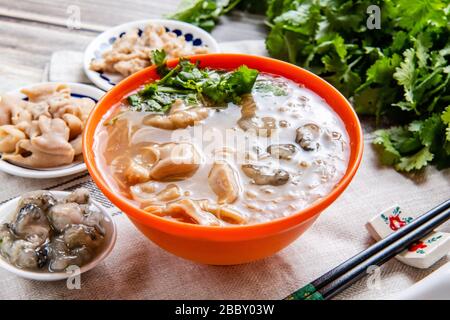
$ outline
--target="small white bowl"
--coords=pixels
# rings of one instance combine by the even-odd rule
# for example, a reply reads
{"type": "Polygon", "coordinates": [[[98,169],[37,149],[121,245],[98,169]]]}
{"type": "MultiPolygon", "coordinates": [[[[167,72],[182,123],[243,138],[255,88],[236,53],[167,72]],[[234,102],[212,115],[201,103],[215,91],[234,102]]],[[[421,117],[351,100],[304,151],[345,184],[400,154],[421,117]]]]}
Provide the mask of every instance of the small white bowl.
{"type": "MultiPolygon", "coordinates": [[[[41,179],[47,179],[67,176],[86,171],[86,166],[84,162],[77,162],[72,164],[54,168],[36,169],[27,168],[16,165],[0,159],[0,170],[12,175],[28,178],[41,179]]],[[[105,92],[93,86],[77,83],[64,83],[70,87],[72,96],[79,97],[88,97],[97,102],[104,94],[105,92]]],[[[38,84],[28,86],[6,93],[10,95],[16,96],[22,99],[27,97],[19,91],[23,89],[32,87],[38,84]]],[[[38,83],[42,85],[46,83],[38,83]]]]}
{"type": "Polygon", "coordinates": [[[179,36],[184,36],[188,41],[192,41],[194,45],[206,46],[210,53],[216,53],[220,51],[218,44],[214,38],[207,32],[193,25],[181,21],[161,19],[151,19],[149,20],[140,20],[122,24],[107,30],[97,36],[87,47],[84,54],[84,70],[88,78],[96,85],[100,88],[107,91],[124,78],[121,74],[116,74],[102,73],[94,71],[89,68],[92,60],[100,58],[103,52],[111,48],[115,40],[120,37],[126,32],[137,28],[143,30],[148,24],[158,24],[175,33],[179,36]]]}
{"type": "MultiPolygon", "coordinates": [[[[107,241],[102,252],[98,254],[94,260],[80,268],[80,273],[86,272],[92,269],[105,259],[111,252],[115,244],[117,236],[117,232],[115,223],[111,215],[107,212],[105,208],[93,200],[93,204],[99,208],[106,217],[106,236],[105,241],[107,241]]],[[[28,279],[42,281],[54,281],[67,279],[72,276],[72,273],[67,272],[37,272],[25,270],[17,267],[7,262],[0,254],[0,267],[21,277],[28,279]]],[[[20,197],[11,200],[4,204],[0,208],[0,224],[11,221],[18,204],[20,197]]],[[[58,200],[63,198],[69,194],[69,192],[61,191],[50,191],[58,200]]]]}

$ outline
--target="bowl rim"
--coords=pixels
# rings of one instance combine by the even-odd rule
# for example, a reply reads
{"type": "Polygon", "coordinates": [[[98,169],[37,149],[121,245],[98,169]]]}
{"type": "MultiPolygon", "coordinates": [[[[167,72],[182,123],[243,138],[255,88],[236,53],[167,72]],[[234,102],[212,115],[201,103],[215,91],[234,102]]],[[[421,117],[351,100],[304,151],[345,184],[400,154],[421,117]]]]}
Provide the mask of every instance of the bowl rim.
{"type": "MultiPolygon", "coordinates": [[[[59,178],[81,173],[87,171],[87,169],[84,161],[73,164],[50,168],[41,169],[37,169],[22,167],[6,161],[0,157],[0,170],[8,174],[20,177],[34,179],[42,179],[59,178]]],[[[20,92],[24,89],[32,88],[37,85],[54,84],[61,84],[69,86],[72,94],[76,94],[85,95],[98,102],[104,94],[104,91],[93,85],[82,83],[58,81],[44,81],[42,82],[38,82],[16,88],[5,93],[5,95],[10,95],[19,96],[24,98],[27,96],[20,92]]]]}
{"type": "MultiPolygon", "coordinates": [[[[74,275],[64,272],[37,272],[19,268],[13,265],[0,256],[0,267],[16,275],[30,280],[47,281],[55,281],[67,279],[74,275]]],[[[108,217],[111,222],[112,232],[109,243],[105,247],[103,251],[93,260],[80,268],[79,274],[84,273],[94,268],[109,256],[115,245],[117,238],[117,227],[113,217],[106,208],[102,206],[99,202],[92,200],[92,202],[104,215],[108,217]]],[[[6,215],[2,212],[7,206],[18,202],[21,196],[18,196],[3,203],[0,207],[0,216],[6,215]]],[[[69,191],[49,190],[50,193],[54,194],[57,198],[66,196],[70,193],[69,191]]],[[[2,218],[0,217],[0,223],[2,218]]]]}
{"type": "MultiPolygon", "coordinates": [[[[223,53],[196,55],[188,57],[191,61],[199,61],[201,67],[221,68],[213,65],[225,63],[239,65],[252,63],[257,64],[260,71],[282,76],[302,84],[329,102],[332,97],[334,106],[338,106],[347,117],[347,123],[335,107],[329,106],[336,112],[343,123],[350,138],[351,151],[348,166],[344,175],[329,194],[294,214],[262,223],[222,227],[198,225],[169,220],[146,212],[118,196],[108,186],[97,166],[92,147],[97,126],[103,116],[116,101],[150,80],[156,75],[155,66],[151,66],[136,73],[124,79],[106,94],[97,104],[87,120],[86,129],[83,134],[83,152],[88,170],[96,184],[106,196],[134,222],[160,231],[178,236],[200,239],[219,241],[231,241],[248,240],[262,237],[288,230],[311,219],[330,205],[346,188],[354,176],[361,162],[363,149],[363,136],[361,126],[356,113],[349,102],[337,89],[320,77],[302,68],[280,60],[266,57],[245,54],[223,53]],[[330,96],[327,100],[315,90],[311,89],[310,85],[319,87],[330,96]],[[293,79],[292,73],[297,73],[305,82],[301,82],[293,79]]],[[[167,64],[172,67],[178,63],[179,59],[170,59],[167,64]]]]}
{"type": "MultiPolygon", "coordinates": [[[[110,90],[113,86],[106,81],[98,77],[99,73],[90,69],[90,65],[92,58],[92,53],[94,52],[99,41],[112,35],[120,31],[127,31],[134,27],[151,24],[170,25],[174,27],[183,28],[187,31],[191,32],[195,29],[195,33],[199,35],[208,42],[208,48],[214,53],[220,52],[220,48],[218,42],[206,31],[194,25],[182,21],[170,19],[160,19],[157,18],[153,19],[141,19],[120,24],[107,29],[96,36],[86,47],[83,54],[83,69],[86,76],[98,87],[102,90],[110,90]]],[[[126,78],[122,77],[121,81],[126,78]]]]}

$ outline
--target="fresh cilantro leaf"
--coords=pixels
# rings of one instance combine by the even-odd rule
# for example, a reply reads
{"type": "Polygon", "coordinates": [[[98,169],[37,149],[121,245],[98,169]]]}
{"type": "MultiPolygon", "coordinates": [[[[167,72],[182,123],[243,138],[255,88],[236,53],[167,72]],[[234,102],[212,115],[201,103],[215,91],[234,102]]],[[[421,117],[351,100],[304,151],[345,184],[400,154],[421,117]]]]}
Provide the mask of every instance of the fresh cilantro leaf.
{"type": "Polygon", "coordinates": [[[167,67],[166,66],[166,56],[167,58],[166,52],[163,49],[159,50],[152,50],[151,55],[151,63],[157,66],[157,71],[160,76],[164,76],[168,71],[167,67]]]}
{"type": "Polygon", "coordinates": [[[152,64],[154,64],[158,66],[163,66],[161,65],[165,64],[166,58],[166,52],[162,49],[158,50],[158,49],[151,51],[151,60],[152,64]]]}
{"type": "Polygon", "coordinates": [[[229,89],[233,91],[235,95],[240,95],[251,92],[259,72],[255,69],[251,69],[244,65],[241,65],[238,69],[231,73],[227,80],[229,89]]]}
{"type": "Polygon", "coordinates": [[[164,113],[168,111],[176,99],[181,99],[190,105],[195,105],[200,103],[200,101],[206,102],[210,106],[215,106],[224,104],[228,102],[239,102],[241,95],[251,92],[259,72],[244,65],[231,72],[206,69],[199,69],[197,64],[181,59],[177,65],[169,70],[165,64],[165,56],[159,52],[154,54],[154,60],[164,61],[158,67],[167,69],[164,75],[161,79],[146,85],[142,90],[128,97],[128,102],[130,106],[131,110],[158,113],[164,113]]]}
{"type": "Polygon", "coordinates": [[[388,57],[384,56],[379,59],[366,71],[367,78],[366,82],[370,83],[383,84],[390,83],[397,67],[399,67],[401,59],[398,54],[394,54],[392,57],[388,57]]]}
{"type": "Polygon", "coordinates": [[[422,147],[422,145],[418,133],[414,132],[410,130],[406,127],[392,127],[388,130],[390,139],[393,145],[399,153],[403,155],[411,153],[416,151],[422,147]]]}
{"type": "Polygon", "coordinates": [[[435,143],[439,143],[435,140],[440,140],[440,132],[442,132],[442,122],[439,114],[435,114],[420,123],[419,136],[422,144],[427,147],[431,147],[435,143]]]}
{"type": "Polygon", "coordinates": [[[172,19],[183,21],[196,25],[208,31],[212,30],[216,24],[220,16],[227,13],[233,9],[242,0],[182,0],[176,13],[167,16],[172,19]]]}
{"type": "MultiPolygon", "coordinates": [[[[442,122],[446,125],[445,131],[446,129],[446,140],[449,141],[450,141],[450,106],[447,106],[443,113],[442,113],[441,118],[442,122]]],[[[450,152],[449,153],[450,155],[450,152]]]]}
{"type": "Polygon", "coordinates": [[[411,35],[417,34],[423,29],[429,26],[436,27],[445,27],[448,22],[444,9],[446,8],[445,1],[437,0],[398,0],[390,2],[394,4],[395,11],[392,12],[397,21],[399,27],[401,27],[409,31],[411,35]]]}
{"type": "Polygon", "coordinates": [[[353,70],[353,66],[359,61],[356,60],[349,64],[347,62],[340,59],[337,54],[331,53],[333,54],[322,56],[322,61],[328,74],[323,77],[329,81],[346,96],[349,96],[351,92],[355,91],[361,84],[361,79],[358,73],[353,70]]]}
{"type": "Polygon", "coordinates": [[[396,149],[393,145],[390,139],[390,135],[388,131],[384,130],[378,130],[374,133],[376,137],[373,142],[380,154],[380,160],[382,164],[387,165],[393,165],[397,163],[401,157],[400,153],[396,149]]]}
{"type": "Polygon", "coordinates": [[[414,87],[413,87],[416,77],[416,70],[415,65],[416,53],[414,49],[410,48],[403,53],[404,59],[396,69],[396,72],[392,75],[404,89],[404,96],[406,101],[410,107],[406,107],[406,105],[402,105],[402,108],[408,110],[412,110],[415,108],[415,104],[413,92],[414,87]]]}
{"type": "Polygon", "coordinates": [[[441,118],[444,124],[450,125],[450,105],[446,107],[446,108],[443,112],[441,116],[441,118]]]}
{"type": "Polygon", "coordinates": [[[413,155],[400,158],[400,160],[395,166],[396,170],[409,172],[413,170],[417,170],[421,169],[426,166],[429,162],[433,160],[434,157],[432,153],[430,152],[428,147],[425,147],[413,155]]]}

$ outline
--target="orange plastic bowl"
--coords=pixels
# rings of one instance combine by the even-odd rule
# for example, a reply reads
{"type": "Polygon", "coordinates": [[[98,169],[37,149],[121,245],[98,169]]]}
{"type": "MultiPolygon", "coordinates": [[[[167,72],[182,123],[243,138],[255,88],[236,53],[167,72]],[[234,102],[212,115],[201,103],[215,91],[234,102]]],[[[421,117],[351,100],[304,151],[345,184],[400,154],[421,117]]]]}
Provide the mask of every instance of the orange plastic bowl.
{"type": "MultiPolygon", "coordinates": [[[[199,61],[200,66],[221,69],[234,69],[244,64],[257,70],[285,77],[305,86],[326,100],[343,121],[350,139],[351,152],[347,171],[335,188],[325,197],[316,201],[310,206],[293,215],[260,224],[226,227],[213,227],[196,225],[172,221],[147,213],[119,196],[105,181],[103,174],[97,166],[93,147],[95,130],[105,113],[112,107],[122,100],[124,96],[144,84],[158,78],[155,67],[149,67],[128,77],[111,89],[98,103],[88,119],[83,138],[83,152],[88,169],[93,179],[106,196],[119,208],[123,211],[141,232],[160,247],[178,256],[201,263],[220,265],[240,264],[270,256],[287,246],[309,228],[321,212],[331,204],[346,188],[355,174],[361,161],[363,146],[362,133],[359,121],[349,102],[331,85],[319,77],[297,66],[277,60],[264,57],[239,54],[208,54],[191,57],[191,61],[199,61]]],[[[179,62],[175,58],[167,64],[172,67],[179,62]]]]}

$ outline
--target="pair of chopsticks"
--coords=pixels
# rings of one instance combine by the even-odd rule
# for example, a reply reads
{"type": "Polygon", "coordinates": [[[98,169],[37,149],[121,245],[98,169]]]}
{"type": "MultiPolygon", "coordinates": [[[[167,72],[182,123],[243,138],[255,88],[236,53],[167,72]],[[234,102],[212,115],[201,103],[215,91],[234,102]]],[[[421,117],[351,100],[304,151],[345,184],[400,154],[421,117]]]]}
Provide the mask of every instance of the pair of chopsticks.
{"type": "Polygon", "coordinates": [[[376,243],[367,249],[354,256],[305,286],[286,297],[284,300],[326,300],[331,298],[347,288],[365,275],[369,267],[374,266],[380,266],[422,238],[430,233],[437,227],[447,221],[450,217],[450,199],[449,199],[414,220],[409,224],[401,228],[392,234],[376,243]]]}

